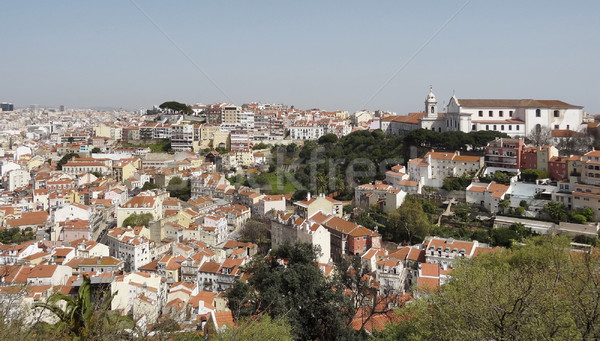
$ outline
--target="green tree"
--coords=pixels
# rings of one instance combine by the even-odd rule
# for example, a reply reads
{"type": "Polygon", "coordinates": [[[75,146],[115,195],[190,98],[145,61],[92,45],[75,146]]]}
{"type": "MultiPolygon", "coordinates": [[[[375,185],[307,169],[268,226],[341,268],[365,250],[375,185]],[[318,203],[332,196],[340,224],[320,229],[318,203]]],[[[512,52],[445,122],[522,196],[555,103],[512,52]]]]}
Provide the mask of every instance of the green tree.
{"type": "Polygon", "coordinates": [[[334,279],[326,279],[316,263],[316,251],[311,244],[285,244],[271,251],[269,258],[258,258],[251,262],[246,269],[250,276],[247,284],[237,281],[232,288],[226,295],[229,300],[229,306],[237,320],[241,320],[259,313],[268,315],[273,319],[285,317],[291,326],[295,339],[306,340],[329,340],[352,339],[355,334],[348,326],[353,316],[352,306],[348,297],[344,295],[341,283],[334,279]],[[286,266],[279,262],[282,258],[287,261],[286,266]]]}
{"type": "Polygon", "coordinates": [[[58,293],[54,294],[48,298],[47,302],[34,303],[34,307],[44,309],[49,311],[57,317],[59,322],[54,326],[56,329],[65,331],[71,336],[78,339],[84,339],[103,338],[110,335],[114,337],[118,335],[127,336],[122,332],[126,328],[133,329],[135,325],[132,319],[126,316],[121,316],[116,312],[109,311],[114,294],[104,299],[94,301],[92,297],[90,279],[86,276],[84,276],[76,298],[58,293]],[[63,302],[62,306],[57,303],[63,302]]]}
{"type": "Polygon", "coordinates": [[[191,189],[189,185],[189,180],[185,181],[180,177],[176,176],[171,179],[167,185],[166,189],[169,193],[171,197],[175,197],[181,199],[179,200],[187,201],[191,198],[191,189]]]}
{"type": "Polygon", "coordinates": [[[144,213],[139,215],[137,214],[133,214],[128,217],[124,220],[122,225],[123,227],[130,226],[134,227],[135,226],[143,226],[148,227],[149,223],[154,219],[153,215],[150,213],[144,213]]]}
{"type": "Polygon", "coordinates": [[[319,138],[317,143],[321,145],[322,144],[332,143],[336,143],[338,140],[338,136],[332,133],[330,133],[324,135],[319,138]]]}
{"type": "Polygon", "coordinates": [[[69,153],[65,155],[57,162],[57,170],[62,170],[62,166],[68,162],[71,158],[79,158],[79,154],[75,153],[69,153]]]}
{"type": "Polygon", "coordinates": [[[563,221],[568,221],[568,211],[567,207],[563,204],[555,201],[548,201],[544,206],[542,210],[543,213],[556,223],[563,221]]]}
{"type": "Polygon", "coordinates": [[[245,222],[240,232],[240,236],[243,241],[251,242],[257,244],[261,250],[266,251],[270,246],[270,230],[268,225],[264,222],[256,218],[252,218],[245,222]]]}
{"type": "Polygon", "coordinates": [[[500,201],[498,205],[499,211],[502,215],[510,206],[510,198],[507,194],[505,197],[505,198],[500,201]]]}
{"type": "Polygon", "coordinates": [[[539,179],[549,178],[549,174],[547,171],[543,171],[535,169],[526,169],[521,172],[521,177],[523,181],[530,182],[534,182],[539,179]]]}
{"type": "Polygon", "coordinates": [[[141,190],[144,191],[160,188],[161,187],[157,185],[149,182],[145,182],[141,190]]]}
{"type": "Polygon", "coordinates": [[[269,147],[268,145],[262,142],[258,142],[260,143],[254,145],[253,148],[253,150],[259,150],[268,149],[269,147]]]}
{"type": "Polygon", "coordinates": [[[94,147],[91,151],[91,153],[100,153],[101,151],[101,149],[97,147],[94,147]]]}
{"type": "Polygon", "coordinates": [[[388,213],[388,223],[383,230],[385,235],[386,234],[390,236],[391,241],[397,242],[406,241],[411,244],[416,241],[422,241],[429,233],[431,226],[431,224],[419,201],[411,196],[407,196],[403,204],[394,212],[388,213]]]}
{"type": "Polygon", "coordinates": [[[525,209],[522,207],[520,206],[515,209],[515,214],[521,216],[523,216],[525,212],[525,209]]]}
{"type": "Polygon", "coordinates": [[[187,114],[192,114],[193,112],[192,108],[186,104],[174,101],[168,101],[159,105],[159,108],[164,109],[169,109],[177,112],[181,112],[187,114]]]}
{"type": "Polygon", "coordinates": [[[213,337],[209,337],[211,341],[227,341],[231,340],[248,341],[259,341],[263,340],[282,341],[293,340],[292,330],[290,325],[284,318],[272,319],[267,315],[261,315],[254,318],[249,318],[239,322],[237,326],[233,327],[227,327],[222,331],[218,333],[213,337]]]}
{"type": "Polygon", "coordinates": [[[572,221],[578,224],[585,224],[587,221],[586,217],[584,215],[578,214],[576,214],[572,216],[572,221]]]}
{"type": "Polygon", "coordinates": [[[399,311],[403,322],[390,325],[385,331],[376,334],[375,339],[386,340],[396,339],[461,340],[591,340],[600,338],[600,315],[597,310],[600,299],[600,278],[596,275],[600,270],[600,257],[597,252],[583,253],[569,251],[569,242],[566,238],[536,237],[527,241],[525,246],[479,256],[460,264],[452,273],[452,279],[438,292],[399,311]]]}
{"type": "Polygon", "coordinates": [[[571,217],[572,218],[569,220],[575,221],[582,221],[581,217],[575,219],[575,215],[579,215],[583,217],[585,221],[583,222],[588,222],[593,221],[594,217],[594,212],[591,208],[587,207],[583,208],[579,208],[568,212],[571,217]]]}

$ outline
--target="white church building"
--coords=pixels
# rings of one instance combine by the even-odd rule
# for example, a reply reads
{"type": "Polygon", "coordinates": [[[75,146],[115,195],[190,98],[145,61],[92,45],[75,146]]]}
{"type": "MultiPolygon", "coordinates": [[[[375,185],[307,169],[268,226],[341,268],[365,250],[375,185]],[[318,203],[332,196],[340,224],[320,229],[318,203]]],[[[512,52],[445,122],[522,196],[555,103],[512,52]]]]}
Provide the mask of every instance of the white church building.
{"type": "Polygon", "coordinates": [[[524,136],[534,129],[539,129],[546,127],[552,130],[566,130],[579,131],[585,116],[582,106],[572,105],[559,100],[509,99],[458,99],[453,95],[450,100],[445,113],[439,113],[436,98],[431,89],[425,101],[425,112],[409,114],[409,116],[399,116],[388,118],[389,124],[382,122],[382,126],[387,128],[386,133],[401,134],[408,130],[421,129],[433,130],[438,132],[451,131],[460,131],[465,132],[486,130],[502,132],[512,137],[524,136]]]}

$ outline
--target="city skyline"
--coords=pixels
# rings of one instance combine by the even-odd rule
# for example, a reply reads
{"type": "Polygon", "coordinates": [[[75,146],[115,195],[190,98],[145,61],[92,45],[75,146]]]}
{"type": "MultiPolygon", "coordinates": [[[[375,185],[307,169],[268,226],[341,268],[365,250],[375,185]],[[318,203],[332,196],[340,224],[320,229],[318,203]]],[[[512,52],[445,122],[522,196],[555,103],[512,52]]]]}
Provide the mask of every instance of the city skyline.
{"type": "Polygon", "coordinates": [[[189,2],[170,4],[131,1],[103,3],[101,7],[82,4],[49,4],[42,2],[33,7],[15,3],[5,8],[3,40],[9,51],[0,57],[4,67],[0,89],[0,99],[23,108],[38,102],[41,106],[76,108],[101,107],[120,107],[133,110],[175,100],[190,104],[224,102],[239,104],[250,102],[281,103],[305,109],[316,107],[326,110],[388,110],[402,114],[423,110],[423,101],[431,85],[443,108],[454,92],[458,98],[512,98],[557,99],[584,107],[588,113],[600,113],[600,87],[593,82],[600,69],[592,57],[597,53],[600,40],[595,34],[600,26],[594,19],[599,5],[594,2],[581,2],[579,6],[554,2],[506,2],[494,4],[471,1],[434,2],[419,4],[378,3],[304,4],[258,3],[200,4],[189,2]]]}

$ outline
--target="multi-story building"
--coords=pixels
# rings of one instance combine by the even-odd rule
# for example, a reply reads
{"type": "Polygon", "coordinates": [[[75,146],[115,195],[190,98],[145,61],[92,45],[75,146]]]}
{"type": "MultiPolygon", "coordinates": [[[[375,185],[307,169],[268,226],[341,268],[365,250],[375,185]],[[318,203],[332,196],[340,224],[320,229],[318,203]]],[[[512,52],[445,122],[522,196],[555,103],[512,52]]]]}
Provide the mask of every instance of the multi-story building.
{"type": "Polygon", "coordinates": [[[231,151],[251,151],[253,146],[253,135],[250,130],[242,129],[235,129],[230,132],[230,147],[231,151]]]}
{"type": "Polygon", "coordinates": [[[162,196],[157,196],[148,192],[141,192],[138,196],[134,197],[116,209],[117,221],[117,226],[122,226],[124,220],[132,214],[140,215],[148,213],[151,214],[154,220],[160,220],[163,216],[162,202],[163,200],[162,196]]]}
{"type": "Polygon", "coordinates": [[[408,163],[409,180],[420,182],[423,186],[442,187],[444,179],[448,177],[459,177],[465,174],[475,174],[484,166],[484,158],[476,156],[463,156],[457,151],[453,153],[449,152],[436,152],[432,151],[426,154],[424,158],[411,159],[408,163]]]}
{"type": "Polygon", "coordinates": [[[498,212],[500,202],[504,199],[506,194],[509,190],[511,186],[495,183],[496,182],[486,183],[478,182],[474,180],[466,189],[466,203],[472,204],[481,205],[493,213],[498,212]]]}
{"type": "Polygon", "coordinates": [[[343,219],[330,214],[325,214],[322,212],[318,212],[309,218],[310,221],[323,226],[330,232],[330,244],[331,258],[336,262],[340,260],[344,254],[355,255],[361,255],[372,247],[375,248],[381,248],[381,236],[376,232],[365,227],[343,219]]]}
{"type": "Polygon", "coordinates": [[[363,209],[369,210],[372,205],[376,205],[381,208],[383,212],[388,213],[394,211],[402,205],[407,193],[401,190],[395,188],[391,185],[384,184],[377,180],[374,184],[364,184],[357,187],[355,189],[354,205],[363,209]]]}
{"type": "Polygon", "coordinates": [[[149,231],[145,228],[141,229],[137,227],[135,228],[114,228],[108,231],[106,235],[106,244],[109,248],[110,255],[124,261],[124,270],[130,272],[135,272],[140,267],[152,261],[152,249],[154,246],[154,242],[148,239],[149,235],[149,231]]]}
{"type": "Polygon", "coordinates": [[[343,203],[340,201],[324,195],[324,193],[314,197],[308,192],[306,200],[300,201],[294,203],[295,207],[295,213],[301,217],[305,219],[309,218],[319,211],[321,211],[326,214],[331,214],[338,217],[343,217],[343,208],[342,210],[343,203]]]}
{"type": "Polygon", "coordinates": [[[236,125],[240,123],[240,121],[239,114],[242,112],[241,107],[235,106],[226,106],[222,108],[222,122],[220,123],[227,124],[232,124],[236,125]]]}
{"type": "MultiPolygon", "coordinates": [[[[505,170],[515,172],[520,169],[521,157],[524,145],[523,139],[515,139],[497,138],[493,141],[489,142],[486,148],[486,155],[485,164],[487,168],[492,167],[497,168],[500,170],[505,170]]],[[[537,165],[537,158],[536,163],[537,165]]]]}
{"type": "Polygon", "coordinates": [[[582,161],[581,178],[580,182],[575,183],[573,193],[572,191],[573,204],[573,208],[581,208],[588,207],[593,210],[596,218],[600,217],[600,151],[592,150],[584,155],[582,161]]]}
{"type": "Polygon", "coordinates": [[[331,253],[330,249],[331,245],[330,236],[330,232],[323,226],[310,220],[300,218],[299,216],[289,214],[279,211],[276,218],[272,221],[271,230],[272,248],[276,248],[287,242],[294,244],[300,242],[309,243],[318,248],[317,263],[329,263],[331,259],[331,253]]]}
{"type": "Polygon", "coordinates": [[[480,252],[490,251],[491,249],[488,245],[477,241],[461,241],[450,238],[431,237],[427,237],[423,243],[425,254],[426,263],[439,264],[444,267],[454,267],[458,259],[465,258],[471,258],[480,252]]]}
{"type": "Polygon", "coordinates": [[[310,122],[304,121],[296,121],[293,126],[289,127],[290,138],[293,140],[316,140],[325,134],[325,130],[323,126],[320,126],[310,122]]]}

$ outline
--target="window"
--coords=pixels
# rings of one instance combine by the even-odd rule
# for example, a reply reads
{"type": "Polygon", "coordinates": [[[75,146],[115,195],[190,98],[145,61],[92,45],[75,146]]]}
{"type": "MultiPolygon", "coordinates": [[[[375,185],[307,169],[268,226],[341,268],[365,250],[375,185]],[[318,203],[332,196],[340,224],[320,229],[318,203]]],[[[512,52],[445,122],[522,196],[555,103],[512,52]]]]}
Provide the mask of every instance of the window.
{"type": "Polygon", "coordinates": [[[479,117],[483,117],[483,111],[480,110],[478,113],[479,117]]]}
{"type": "Polygon", "coordinates": [[[472,130],[476,130],[476,126],[474,123],[472,126],[472,130]]]}
{"type": "Polygon", "coordinates": [[[554,125],[554,129],[559,129],[559,125],[554,125]]]}
{"type": "Polygon", "coordinates": [[[519,130],[520,128],[520,127],[518,124],[516,127],[516,130],[519,130]]]}
{"type": "Polygon", "coordinates": [[[554,110],[554,117],[559,117],[560,116],[559,111],[560,110],[554,110]]]}
{"type": "Polygon", "coordinates": [[[513,117],[513,111],[511,111],[513,110],[509,111],[509,117],[513,117]]]}
{"type": "Polygon", "coordinates": [[[430,109],[430,113],[434,113],[434,106],[431,106],[430,109]]]}
{"type": "Polygon", "coordinates": [[[489,130],[489,125],[486,125],[486,130],[489,130]]]}
{"type": "Polygon", "coordinates": [[[501,130],[504,130],[504,125],[501,125],[501,130]]]}
{"type": "Polygon", "coordinates": [[[541,110],[540,109],[536,109],[536,117],[541,117],[541,110]]]}
{"type": "Polygon", "coordinates": [[[489,117],[493,117],[493,111],[490,110],[489,113],[489,117]]]}
{"type": "Polygon", "coordinates": [[[512,125],[508,125],[508,129],[509,131],[512,130],[512,125]]]}
{"type": "Polygon", "coordinates": [[[501,111],[503,110],[499,111],[499,117],[503,117],[503,111],[501,111]]]}
{"type": "Polygon", "coordinates": [[[493,128],[494,131],[497,130],[497,125],[494,125],[493,128]]]}

